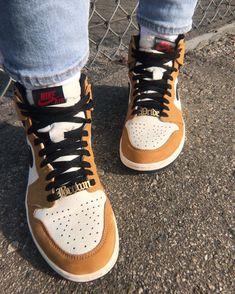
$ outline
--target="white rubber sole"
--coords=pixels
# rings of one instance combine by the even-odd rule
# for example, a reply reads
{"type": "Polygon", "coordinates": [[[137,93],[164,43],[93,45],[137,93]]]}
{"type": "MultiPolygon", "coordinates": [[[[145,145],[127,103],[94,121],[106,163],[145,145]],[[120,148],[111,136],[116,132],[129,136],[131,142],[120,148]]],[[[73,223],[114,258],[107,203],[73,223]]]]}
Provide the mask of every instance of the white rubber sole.
{"type": "Polygon", "coordinates": [[[179,146],[178,147],[172,155],[166,159],[158,162],[150,163],[146,164],[142,164],[131,161],[124,156],[121,149],[122,141],[120,141],[120,151],[119,149],[120,154],[120,158],[123,164],[129,168],[138,171],[145,171],[143,172],[151,171],[155,171],[163,168],[169,165],[170,164],[178,157],[182,150],[184,145],[185,139],[185,128],[184,126],[183,136],[179,146]]]}
{"type": "Polygon", "coordinates": [[[97,271],[90,274],[80,275],[75,275],[70,273],[63,270],[50,260],[37,242],[36,239],[33,234],[30,224],[28,216],[27,198],[28,188],[27,188],[25,201],[27,220],[30,232],[34,242],[37,248],[42,256],[51,268],[61,276],[66,279],[76,282],[88,282],[100,278],[105,275],[112,269],[116,262],[118,257],[119,251],[119,239],[117,225],[115,217],[114,218],[116,234],[116,241],[113,254],[111,258],[108,263],[104,267],[97,271]]]}

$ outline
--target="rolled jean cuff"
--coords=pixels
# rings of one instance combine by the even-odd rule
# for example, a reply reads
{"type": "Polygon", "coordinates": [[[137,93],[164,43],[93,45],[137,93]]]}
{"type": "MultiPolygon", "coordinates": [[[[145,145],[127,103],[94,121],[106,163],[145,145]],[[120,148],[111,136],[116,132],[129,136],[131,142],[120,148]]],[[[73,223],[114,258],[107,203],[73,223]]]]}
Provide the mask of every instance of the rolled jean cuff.
{"type": "Polygon", "coordinates": [[[20,83],[25,87],[28,89],[38,88],[42,87],[46,87],[55,84],[61,83],[66,80],[73,77],[74,76],[84,67],[87,62],[89,56],[89,52],[88,52],[85,57],[80,60],[76,63],[64,71],[50,75],[46,76],[32,76],[22,75],[21,73],[16,71],[9,66],[5,63],[3,65],[4,71],[14,80],[20,83]]]}
{"type": "Polygon", "coordinates": [[[158,21],[153,21],[141,16],[138,13],[137,18],[138,24],[149,29],[159,34],[166,35],[175,35],[182,34],[186,33],[190,31],[192,27],[192,23],[191,19],[190,22],[188,24],[181,27],[177,27],[167,26],[166,25],[164,22],[158,21]]]}

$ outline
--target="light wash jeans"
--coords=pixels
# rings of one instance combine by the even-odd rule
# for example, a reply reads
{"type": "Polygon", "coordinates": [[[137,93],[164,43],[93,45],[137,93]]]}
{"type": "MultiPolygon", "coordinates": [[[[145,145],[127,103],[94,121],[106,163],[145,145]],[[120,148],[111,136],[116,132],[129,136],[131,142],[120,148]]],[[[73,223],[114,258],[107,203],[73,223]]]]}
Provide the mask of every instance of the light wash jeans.
{"type": "MultiPolygon", "coordinates": [[[[0,0],[0,57],[2,56],[4,69],[14,80],[18,81],[27,88],[44,87],[61,82],[74,76],[83,68],[87,61],[89,53],[88,28],[89,6],[89,0],[0,0]]],[[[149,28],[161,34],[176,34],[185,33],[190,30],[192,22],[192,18],[197,0],[140,0],[138,14],[138,20],[139,24],[149,28]]]]}

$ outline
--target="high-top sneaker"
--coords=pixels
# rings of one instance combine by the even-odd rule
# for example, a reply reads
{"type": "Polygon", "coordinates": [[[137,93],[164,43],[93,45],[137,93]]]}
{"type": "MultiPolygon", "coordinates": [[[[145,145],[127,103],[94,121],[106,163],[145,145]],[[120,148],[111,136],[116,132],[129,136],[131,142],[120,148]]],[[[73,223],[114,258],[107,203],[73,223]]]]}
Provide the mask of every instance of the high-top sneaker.
{"type": "Polygon", "coordinates": [[[180,102],[177,87],[177,79],[180,67],[183,63],[184,55],[184,36],[179,36],[175,43],[169,41],[157,39],[156,37],[139,39],[139,36],[133,36],[130,43],[129,50],[129,73],[130,89],[128,110],[120,144],[120,157],[123,164],[132,169],[140,171],[152,171],[160,169],[168,165],[175,160],[180,153],[183,147],[185,138],[185,131],[180,102]]]}
{"type": "Polygon", "coordinates": [[[83,74],[80,80],[72,83],[57,87],[37,90],[28,91],[20,85],[16,83],[15,101],[17,112],[25,128],[28,146],[31,157],[26,198],[26,209],[29,228],[35,243],[41,254],[52,268],[62,276],[70,280],[81,282],[93,280],[105,275],[114,265],[118,257],[119,243],[117,227],[113,211],[109,200],[106,195],[98,177],[94,160],[91,144],[91,120],[92,100],[91,85],[83,74]]]}

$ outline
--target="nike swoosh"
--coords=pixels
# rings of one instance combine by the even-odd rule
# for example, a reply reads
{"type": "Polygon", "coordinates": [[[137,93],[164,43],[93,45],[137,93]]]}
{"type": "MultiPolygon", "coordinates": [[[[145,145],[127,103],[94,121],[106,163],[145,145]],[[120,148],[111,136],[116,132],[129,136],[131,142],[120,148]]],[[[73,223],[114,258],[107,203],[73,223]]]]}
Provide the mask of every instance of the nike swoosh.
{"type": "Polygon", "coordinates": [[[29,160],[29,164],[32,169],[33,166],[33,157],[31,148],[28,144],[28,150],[29,160]]]}
{"type": "Polygon", "coordinates": [[[56,103],[57,99],[56,101],[57,98],[53,97],[42,101],[40,99],[38,102],[38,106],[46,106],[53,103],[56,103]]]}

